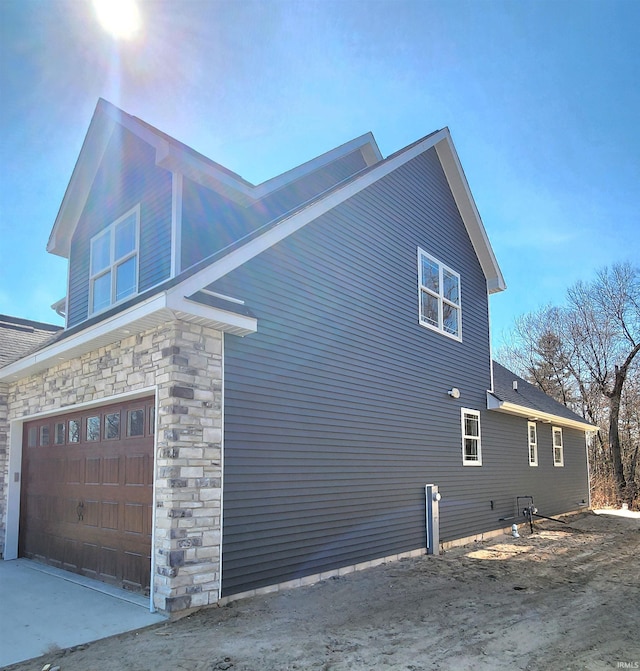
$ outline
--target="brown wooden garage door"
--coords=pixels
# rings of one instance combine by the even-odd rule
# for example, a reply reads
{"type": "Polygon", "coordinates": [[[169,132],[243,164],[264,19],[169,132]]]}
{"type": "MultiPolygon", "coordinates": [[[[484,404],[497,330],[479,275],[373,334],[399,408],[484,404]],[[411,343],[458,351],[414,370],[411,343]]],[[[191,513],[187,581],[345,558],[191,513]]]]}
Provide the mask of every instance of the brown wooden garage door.
{"type": "Polygon", "coordinates": [[[24,427],[19,554],[24,556],[124,588],[145,592],[149,586],[152,519],[154,403],[153,397],[28,422],[24,427]]]}

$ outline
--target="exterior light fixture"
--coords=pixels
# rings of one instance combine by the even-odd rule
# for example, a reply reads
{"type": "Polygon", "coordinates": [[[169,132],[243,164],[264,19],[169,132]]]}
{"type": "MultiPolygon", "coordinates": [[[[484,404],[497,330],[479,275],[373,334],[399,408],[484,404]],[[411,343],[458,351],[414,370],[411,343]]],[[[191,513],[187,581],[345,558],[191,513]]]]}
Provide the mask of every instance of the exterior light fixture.
{"type": "Polygon", "coordinates": [[[460,397],[460,391],[459,389],[454,387],[446,393],[450,396],[455,399],[461,398],[460,397]]]}

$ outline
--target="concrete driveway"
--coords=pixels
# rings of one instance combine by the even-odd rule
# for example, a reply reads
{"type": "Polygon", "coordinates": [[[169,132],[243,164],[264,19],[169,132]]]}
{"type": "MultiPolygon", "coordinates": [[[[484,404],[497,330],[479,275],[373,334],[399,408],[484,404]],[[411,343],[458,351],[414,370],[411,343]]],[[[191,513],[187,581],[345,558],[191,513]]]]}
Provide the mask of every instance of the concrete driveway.
{"type": "Polygon", "coordinates": [[[166,618],[158,613],[150,613],[148,598],[113,588],[67,572],[44,566],[28,560],[20,559],[11,561],[0,561],[0,629],[2,636],[0,647],[0,668],[21,661],[42,655],[54,650],[70,647],[162,622],[166,618]]]}

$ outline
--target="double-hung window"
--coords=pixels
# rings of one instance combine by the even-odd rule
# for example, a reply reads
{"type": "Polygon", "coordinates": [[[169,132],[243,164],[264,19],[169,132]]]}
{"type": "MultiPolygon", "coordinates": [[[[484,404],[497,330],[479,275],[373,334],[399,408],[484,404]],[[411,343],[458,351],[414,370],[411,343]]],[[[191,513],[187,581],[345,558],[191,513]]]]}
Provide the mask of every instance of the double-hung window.
{"type": "Polygon", "coordinates": [[[92,238],[90,245],[90,313],[99,312],[133,294],[137,293],[138,277],[138,251],[139,207],[137,206],[92,238]]]}
{"type": "Polygon", "coordinates": [[[535,422],[528,422],[528,457],[530,466],[538,466],[537,441],[537,428],[535,422]]]}
{"type": "Polygon", "coordinates": [[[552,427],[553,451],[553,458],[554,466],[560,467],[564,466],[563,447],[563,441],[562,428],[556,427],[552,427]]]}
{"type": "Polygon", "coordinates": [[[418,252],[419,316],[419,323],[426,327],[440,332],[454,339],[461,340],[462,319],[461,314],[460,283],[460,275],[436,259],[419,248],[418,252]]]}
{"type": "Polygon", "coordinates": [[[461,408],[462,438],[463,465],[482,466],[481,445],[480,414],[479,411],[461,408]]]}

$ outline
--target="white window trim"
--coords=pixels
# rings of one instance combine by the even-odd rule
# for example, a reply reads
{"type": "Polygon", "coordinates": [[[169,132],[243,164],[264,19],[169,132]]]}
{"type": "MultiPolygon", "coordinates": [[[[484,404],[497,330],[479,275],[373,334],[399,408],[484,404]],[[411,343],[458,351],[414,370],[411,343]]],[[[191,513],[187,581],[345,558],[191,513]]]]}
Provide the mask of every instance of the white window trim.
{"type": "Polygon", "coordinates": [[[535,422],[528,422],[527,427],[528,458],[529,465],[533,467],[538,467],[538,449],[537,430],[537,426],[535,422]],[[531,428],[535,429],[534,430],[535,436],[535,441],[531,442],[531,428]],[[533,446],[533,453],[534,459],[531,458],[532,450],[533,446]]]}
{"type": "Polygon", "coordinates": [[[461,279],[460,274],[455,271],[419,247],[417,256],[418,264],[418,299],[419,323],[423,326],[452,339],[461,342],[462,340],[462,312],[461,279]],[[425,257],[437,265],[439,269],[439,280],[440,292],[436,293],[422,284],[422,257],[425,257]],[[438,326],[433,325],[422,317],[422,290],[438,299],[438,326]],[[443,273],[444,269],[458,279],[458,304],[454,303],[445,298],[443,294],[444,285],[443,280],[443,273]],[[450,333],[444,329],[443,306],[446,303],[456,308],[458,317],[457,331],[457,335],[450,333]]]}
{"type": "Polygon", "coordinates": [[[563,434],[561,427],[552,426],[552,439],[553,461],[555,467],[564,467],[564,457],[563,434]],[[559,432],[560,438],[560,445],[558,446],[560,450],[560,460],[556,460],[556,447],[555,438],[556,432],[559,432]]]}
{"type": "Polygon", "coordinates": [[[476,410],[465,408],[461,408],[461,422],[462,444],[462,458],[464,466],[482,466],[481,435],[481,423],[480,412],[476,410]],[[472,415],[477,417],[478,423],[478,436],[465,435],[465,415],[472,415]],[[477,441],[477,459],[473,460],[466,458],[465,449],[465,439],[469,438],[477,441]]]}
{"type": "Polygon", "coordinates": [[[89,242],[89,284],[88,315],[94,315],[105,311],[137,294],[139,290],[139,269],[140,209],[140,204],[138,204],[93,236],[89,242]],[[117,259],[119,265],[133,257],[136,257],[135,289],[132,293],[118,301],[113,300],[106,306],[93,312],[93,296],[95,280],[107,272],[111,271],[111,298],[115,299],[115,288],[116,274],[114,270],[116,264],[113,258],[114,254],[115,237],[114,232],[117,225],[133,214],[136,216],[135,231],[135,245],[133,250],[121,258],[117,259]],[[94,241],[106,234],[111,230],[110,247],[110,266],[92,275],[93,245],[94,241]]]}

